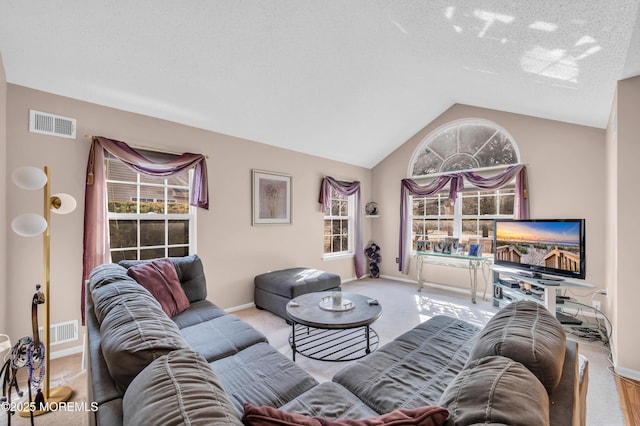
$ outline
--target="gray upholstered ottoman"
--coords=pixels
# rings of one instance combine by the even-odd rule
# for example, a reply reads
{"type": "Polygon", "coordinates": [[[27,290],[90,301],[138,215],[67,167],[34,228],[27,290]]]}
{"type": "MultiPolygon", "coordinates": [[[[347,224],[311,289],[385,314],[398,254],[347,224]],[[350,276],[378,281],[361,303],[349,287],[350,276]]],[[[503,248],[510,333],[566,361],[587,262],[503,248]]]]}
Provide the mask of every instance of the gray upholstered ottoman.
{"type": "Polygon", "coordinates": [[[289,321],[286,311],[286,304],[292,299],[300,295],[313,292],[325,291],[340,290],[341,279],[338,275],[314,269],[306,268],[291,268],[289,269],[269,272],[259,275],[254,278],[254,300],[257,308],[267,310],[289,321]]]}

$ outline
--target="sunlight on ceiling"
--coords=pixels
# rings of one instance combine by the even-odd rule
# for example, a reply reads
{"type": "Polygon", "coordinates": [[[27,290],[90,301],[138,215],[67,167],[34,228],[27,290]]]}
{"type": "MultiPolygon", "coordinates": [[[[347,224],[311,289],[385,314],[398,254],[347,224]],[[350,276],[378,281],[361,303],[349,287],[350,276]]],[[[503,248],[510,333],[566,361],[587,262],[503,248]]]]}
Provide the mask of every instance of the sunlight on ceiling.
{"type": "MultiPolygon", "coordinates": [[[[572,46],[558,47],[557,42],[558,38],[549,38],[549,46],[538,44],[532,46],[522,53],[520,59],[520,66],[523,71],[557,80],[573,83],[577,83],[580,72],[579,62],[599,52],[602,48],[592,36],[584,35],[577,40],[572,46]]],[[[513,16],[475,8],[472,15],[480,26],[477,34],[478,38],[494,39],[505,45],[509,40],[502,31],[497,29],[498,26],[508,26],[517,24],[518,20],[513,16]],[[490,36],[496,32],[499,36],[490,36]]],[[[526,25],[530,30],[552,34],[562,29],[555,23],[541,20],[537,20],[526,25]]],[[[448,6],[444,12],[445,18],[453,23],[457,9],[453,6],[448,6]]],[[[574,27],[580,27],[581,23],[578,19],[568,24],[569,28],[565,28],[565,32],[573,31],[574,27]]],[[[453,24],[453,29],[458,33],[463,33],[466,29],[458,24],[453,24]]],[[[468,24],[469,30],[477,28],[471,20],[468,24]]],[[[487,70],[478,70],[487,73],[494,73],[487,70]]]]}

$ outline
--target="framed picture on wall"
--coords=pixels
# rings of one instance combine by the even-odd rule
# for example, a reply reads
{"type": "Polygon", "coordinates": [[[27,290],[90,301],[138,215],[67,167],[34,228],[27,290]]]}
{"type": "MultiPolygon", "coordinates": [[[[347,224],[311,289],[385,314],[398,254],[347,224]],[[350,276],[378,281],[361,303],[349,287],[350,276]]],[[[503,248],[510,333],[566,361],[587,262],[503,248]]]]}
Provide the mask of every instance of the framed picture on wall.
{"type": "Polygon", "coordinates": [[[252,224],[288,224],[292,223],[291,197],[292,192],[292,175],[258,170],[252,170],[252,224]]]}

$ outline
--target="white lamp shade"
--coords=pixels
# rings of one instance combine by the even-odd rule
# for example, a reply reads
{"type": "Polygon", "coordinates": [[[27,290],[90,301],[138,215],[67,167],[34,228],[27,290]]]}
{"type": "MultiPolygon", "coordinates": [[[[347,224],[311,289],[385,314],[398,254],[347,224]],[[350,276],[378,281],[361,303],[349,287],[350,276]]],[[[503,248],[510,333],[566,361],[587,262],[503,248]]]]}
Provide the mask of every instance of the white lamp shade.
{"type": "Polygon", "coordinates": [[[26,166],[14,170],[12,174],[12,180],[20,188],[28,190],[34,190],[42,188],[47,182],[47,177],[43,170],[32,166],[26,166]]]}
{"type": "Polygon", "coordinates": [[[26,213],[20,215],[13,219],[11,226],[14,232],[23,237],[31,237],[40,235],[47,229],[47,221],[40,215],[32,213],[26,213]]]}
{"type": "Polygon", "coordinates": [[[52,206],[51,211],[57,214],[68,214],[74,211],[77,205],[75,198],[69,194],[63,193],[52,194],[51,198],[57,197],[60,201],[60,206],[56,208],[56,207],[52,206]]]}

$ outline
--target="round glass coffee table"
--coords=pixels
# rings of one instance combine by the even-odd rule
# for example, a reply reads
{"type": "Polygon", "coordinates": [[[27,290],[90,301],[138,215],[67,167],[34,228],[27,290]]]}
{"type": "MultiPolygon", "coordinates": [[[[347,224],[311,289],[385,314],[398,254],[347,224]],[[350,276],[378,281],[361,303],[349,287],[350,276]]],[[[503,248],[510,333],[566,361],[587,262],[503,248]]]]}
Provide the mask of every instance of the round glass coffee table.
{"type": "Polygon", "coordinates": [[[286,311],[292,322],[292,331],[289,337],[289,342],[292,349],[294,362],[297,353],[312,359],[328,361],[348,361],[361,358],[378,348],[379,340],[378,334],[369,326],[381,316],[382,310],[377,300],[356,293],[340,292],[316,292],[302,295],[291,300],[286,306],[286,311]],[[334,300],[333,295],[339,295],[339,299],[334,300]]]}

